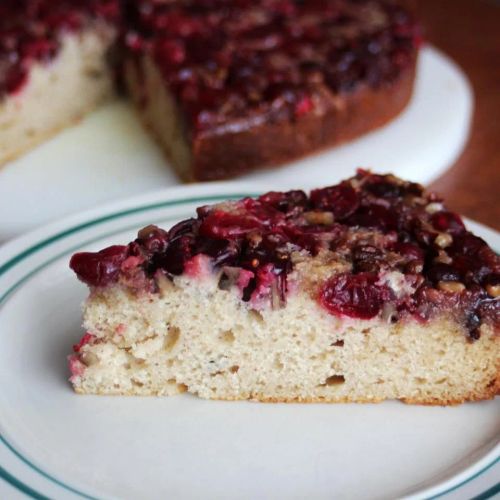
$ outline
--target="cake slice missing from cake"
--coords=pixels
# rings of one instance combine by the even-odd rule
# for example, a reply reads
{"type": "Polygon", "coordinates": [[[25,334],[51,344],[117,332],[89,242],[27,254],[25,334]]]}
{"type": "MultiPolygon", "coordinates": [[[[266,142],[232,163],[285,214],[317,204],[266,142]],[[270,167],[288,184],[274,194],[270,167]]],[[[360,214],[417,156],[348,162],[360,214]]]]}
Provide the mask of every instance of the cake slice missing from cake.
{"type": "Polygon", "coordinates": [[[70,266],[92,291],[84,306],[85,334],[69,358],[73,388],[81,394],[172,395],[186,390],[205,398],[274,401],[377,402],[388,398],[423,404],[451,404],[494,397],[500,391],[500,349],[499,258],[484,241],[466,230],[459,216],[447,210],[439,198],[415,184],[392,177],[361,172],[336,186],[313,190],[308,197],[303,191],[271,192],[260,197],[198,208],[197,217],[182,221],[167,231],[151,225],[139,231],[138,238],[126,246],[114,246],[95,253],[74,254],[70,266]]]}

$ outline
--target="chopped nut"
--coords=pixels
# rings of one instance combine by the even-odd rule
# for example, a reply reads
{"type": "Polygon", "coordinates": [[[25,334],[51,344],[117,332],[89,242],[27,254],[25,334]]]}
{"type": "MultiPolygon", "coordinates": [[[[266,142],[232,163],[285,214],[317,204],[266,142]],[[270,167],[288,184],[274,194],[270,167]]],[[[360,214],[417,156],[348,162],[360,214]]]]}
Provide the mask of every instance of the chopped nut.
{"type": "Polygon", "coordinates": [[[491,296],[495,298],[500,296],[500,285],[494,285],[488,284],[486,287],[487,293],[491,296]]]}
{"type": "Polygon", "coordinates": [[[91,352],[84,352],[81,357],[81,360],[87,367],[93,365],[97,364],[99,361],[98,357],[93,353],[91,352]]]}
{"type": "Polygon", "coordinates": [[[445,248],[449,246],[453,243],[453,238],[450,234],[442,232],[437,235],[434,241],[437,246],[441,248],[445,248]]]}
{"type": "Polygon", "coordinates": [[[308,253],[303,251],[296,251],[296,250],[291,252],[290,257],[293,264],[298,264],[298,263],[306,261],[308,257],[308,253]]]}
{"type": "Polygon", "coordinates": [[[459,293],[465,290],[465,285],[463,283],[455,281],[439,281],[438,286],[438,288],[442,291],[455,293],[459,293]]]}
{"type": "Polygon", "coordinates": [[[144,239],[146,238],[152,233],[159,228],[155,225],[151,224],[147,226],[138,231],[138,238],[140,239],[144,239]]]}
{"type": "Polygon", "coordinates": [[[410,261],[405,267],[405,273],[412,274],[420,274],[423,270],[423,263],[419,261],[410,261]]]}
{"type": "Polygon", "coordinates": [[[307,222],[310,224],[331,225],[334,221],[334,217],[332,212],[327,212],[311,211],[306,213],[305,211],[304,216],[307,222]]]}
{"type": "Polygon", "coordinates": [[[438,263],[451,264],[453,260],[452,259],[445,251],[441,250],[440,250],[438,254],[434,259],[434,262],[438,263]]]}
{"type": "Polygon", "coordinates": [[[427,205],[425,209],[427,213],[431,214],[441,211],[443,208],[443,204],[439,202],[432,202],[427,205]]]}

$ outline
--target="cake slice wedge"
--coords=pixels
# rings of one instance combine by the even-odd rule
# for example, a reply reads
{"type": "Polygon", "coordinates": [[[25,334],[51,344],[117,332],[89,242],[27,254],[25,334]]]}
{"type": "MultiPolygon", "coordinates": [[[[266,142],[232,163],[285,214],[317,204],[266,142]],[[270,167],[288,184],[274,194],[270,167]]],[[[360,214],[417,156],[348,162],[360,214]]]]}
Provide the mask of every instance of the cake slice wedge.
{"type": "Polygon", "coordinates": [[[178,223],[167,231],[151,225],[140,230],[135,241],[94,252],[76,253],[69,264],[91,292],[83,307],[85,334],[69,358],[72,384],[76,392],[86,394],[171,395],[185,391],[210,399],[321,402],[378,402],[389,398],[411,403],[447,405],[492,398],[500,392],[500,259],[484,240],[468,232],[459,216],[446,209],[440,198],[416,184],[385,175],[359,170],[355,176],[336,185],[310,191],[269,192],[255,199],[248,198],[198,208],[196,216],[178,223]]]}

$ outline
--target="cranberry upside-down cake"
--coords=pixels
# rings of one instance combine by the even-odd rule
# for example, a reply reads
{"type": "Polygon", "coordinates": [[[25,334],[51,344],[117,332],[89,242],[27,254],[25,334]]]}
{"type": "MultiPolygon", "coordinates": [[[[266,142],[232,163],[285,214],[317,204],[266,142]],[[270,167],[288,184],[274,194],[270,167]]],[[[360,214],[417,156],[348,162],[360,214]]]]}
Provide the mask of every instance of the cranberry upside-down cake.
{"type": "Polygon", "coordinates": [[[230,177],[259,166],[278,164],[333,144],[351,139],[382,125],[395,116],[405,107],[412,93],[420,34],[412,15],[397,2],[390,0],[324,0],[304,1],[294,0],[195,1],[162,3],[141,0],[131,3],[125,14],[127,25],[125,75],[129,91],[144,122],[162,146],[181,177],[188,180],[209,180],[230,177]]]}
{"type": "Polygon", "coordinates": [[[5,0],[0,3],[0,163],[5,162],[82,115],[113,92],[113,75],[123,82],[145,125],[157,139],[183,180],[208,180],[230,177],[264,165],[275,165],[325,147],[354,138],[389,121],[403,109],[411,97],[421,30],[409,10],[396,0],[187,0],[181,1],[121,0],[5,0]]]}
{"type": "Polygon", "coordinates": [[[440,198],[417,185],[389,175],[377,175],[361,170],[353,177],[337,185],[311,191],[270,192],[261,196],[199,207],[196,216],[165,230],[151,225],[140,230],[137,239],[125,246],[115,245],[95,253],[76,253],[69,266],[91,290],[84,306],[84,325],[87,331],[69,358],[72,385],[78,394],[169,395],[187,391],[205,398],[317,402],[375,402],[394,398],[410,403],[446,405],[492,398],[500,392],[500,258],[484,241],[467,230],[458,215],[446,209],[440,198]]]}

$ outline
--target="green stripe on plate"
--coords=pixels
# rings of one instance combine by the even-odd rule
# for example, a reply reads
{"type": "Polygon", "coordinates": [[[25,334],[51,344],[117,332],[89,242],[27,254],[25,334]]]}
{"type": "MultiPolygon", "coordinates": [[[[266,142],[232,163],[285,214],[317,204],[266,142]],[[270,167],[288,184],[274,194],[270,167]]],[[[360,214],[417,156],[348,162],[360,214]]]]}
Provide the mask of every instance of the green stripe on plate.
{"type": "Polygon", "coordinates": [[[38,493],[24,483],[23,483],[13,476],[7,472],[4,468],[0,466],[0,477],[20,491],[25,494],[35,499],[40,500],[49,500],[49,498],[38,493]]]}

